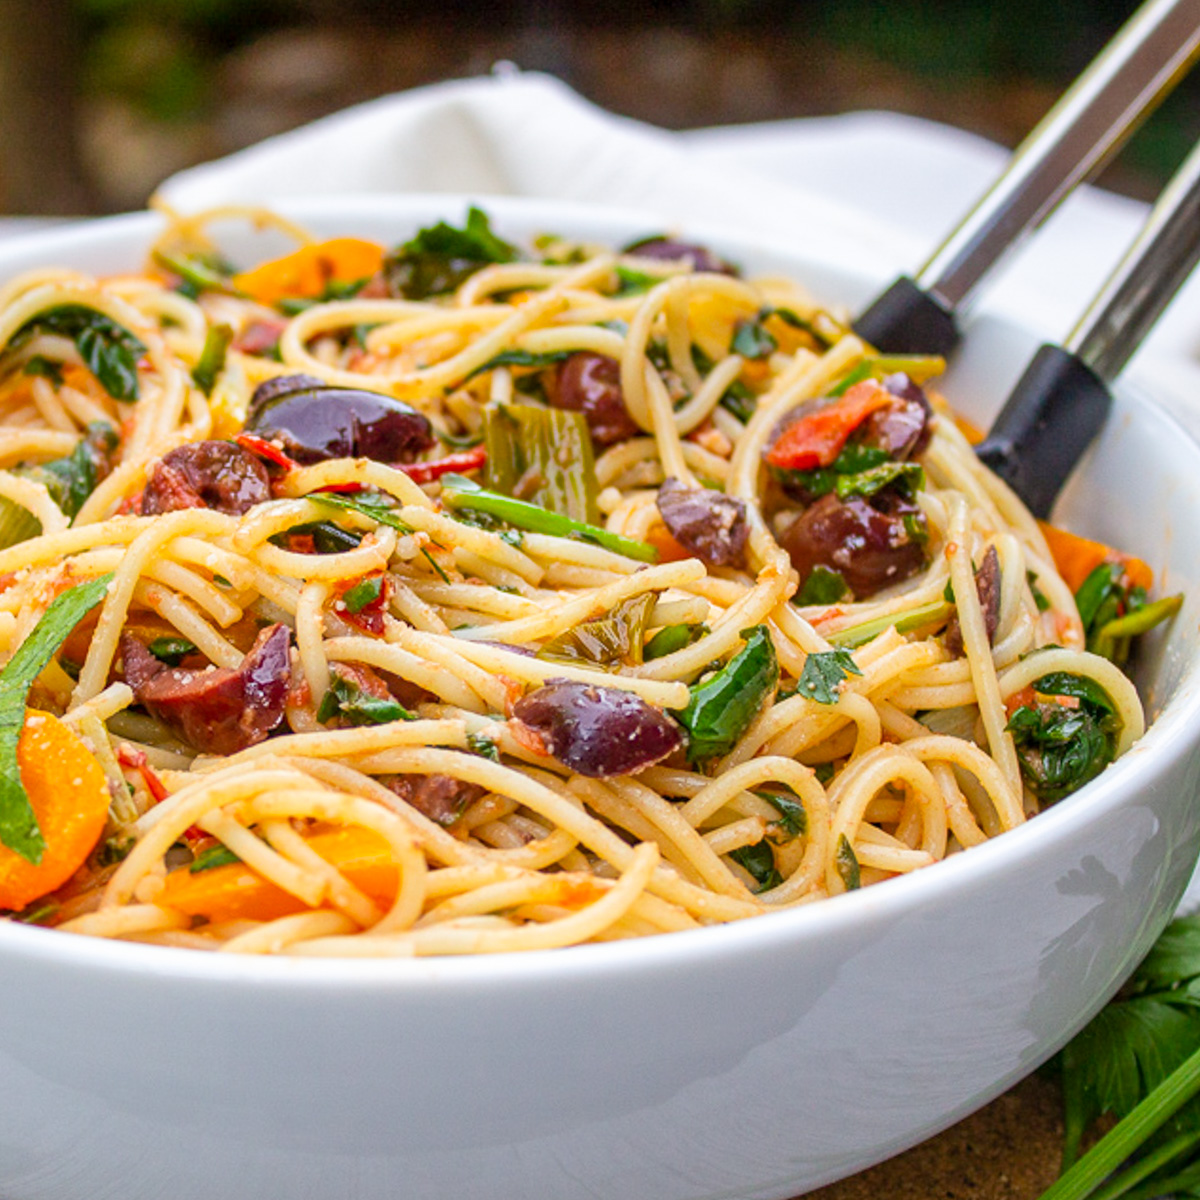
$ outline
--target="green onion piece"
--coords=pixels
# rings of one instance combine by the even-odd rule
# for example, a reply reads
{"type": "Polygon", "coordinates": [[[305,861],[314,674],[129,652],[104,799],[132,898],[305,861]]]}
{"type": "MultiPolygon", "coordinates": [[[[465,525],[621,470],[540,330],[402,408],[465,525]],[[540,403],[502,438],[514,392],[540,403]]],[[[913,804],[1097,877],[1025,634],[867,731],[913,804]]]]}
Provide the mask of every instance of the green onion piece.
{"type": "Polygon", "coordinates": [[[591,436],[583,413],[524,404],[490,405],[484,411],[485,442],[488,454],[485,476],[486,487],[512,497],[520,486],[522,499],[562,516],[593,525],[599,522],[598,495],[591,436]]]}
{"type": "Polygon", "coordinates": [[[662,628],[645,643],[643,654],[644,661],[649,662],[686,648],[710,632],[705,624],[681,624],[662,628]]]}
{"type": "Polygon", "coordinates": [[[855,648],[868,642],[889,628],[894,627],[899,633],[906,633],[941,620],[949,619],[953,606],[942,600],[930,602],[910,610],[877,618],[827,635],[827,641],[836,646],[855,648]]]}
{"type": "Polygon", "coordinates": [[[646,562],[657,562],[658,554],[654,547],[646,543],[615,534],[601,528],[483,488],[463,476],[446,474],[443,478],[442,502],[451,509],[483,512],[527,531],[579,540],[595,544],[627,557],[646,562]]]}
{"type": "Polygon", "coordinates": [[[75,627],[104,597],[112,577],[109,573],[63,592],[48,607],[30,634],[17,649],[0,673],[0,842],[34,865],[41,862],[46,845],[20,777],[17,747],[25,719],[25,707],[30,687],[75,627]]]}
{"type": "Polygon", "coordinates": [[[233,285],[229,273],[222,271],[208,255],[167,252],[160,249],[153,252],[154,261],[167,270],[177,275],[197,293],[204,291],[216,291],[234,295],[240,294],[233,285]]]}
{"type": "Polygon", "coordinates": [[[1179,594],[1152,602],[1106,623],[1099,631],[1099,638],[1115,639],[1136,636],[1146,632],[1173,616],[1182,607],[1183,595],[1179,594]]]}
{"type": "Polygon", "coordinates": [[[210,395],[218,377],[224,369],[228,350],[233,338],[233,328],[227,324],[216,324],[208,330],[201,355],[192,373],[193,380],[206,396],[210,395]]]}

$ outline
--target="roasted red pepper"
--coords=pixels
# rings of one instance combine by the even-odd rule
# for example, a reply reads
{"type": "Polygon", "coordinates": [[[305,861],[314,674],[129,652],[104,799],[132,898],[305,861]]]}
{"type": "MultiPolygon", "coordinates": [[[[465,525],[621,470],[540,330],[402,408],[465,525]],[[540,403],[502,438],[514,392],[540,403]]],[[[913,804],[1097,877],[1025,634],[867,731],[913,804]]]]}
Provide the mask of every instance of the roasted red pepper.
{"type": "Polygon", "coordinates": [[[790,470],[808,470],[832,465],[853,432],[874,412],[895,402],[895,396],[875,380],[865,380],[852,387],[834,402],[807,414],[787,427],[766,455],[766,461],[773,467],[790,470]]]}
{"type": "Polygon", "coordinates": [[[482,445],[473,449],[438,460],[400,465],[400,469],[418,484],[428,483],[450,473],[462,473],[481,469],[487,461],[487,451],[482,445]]]}

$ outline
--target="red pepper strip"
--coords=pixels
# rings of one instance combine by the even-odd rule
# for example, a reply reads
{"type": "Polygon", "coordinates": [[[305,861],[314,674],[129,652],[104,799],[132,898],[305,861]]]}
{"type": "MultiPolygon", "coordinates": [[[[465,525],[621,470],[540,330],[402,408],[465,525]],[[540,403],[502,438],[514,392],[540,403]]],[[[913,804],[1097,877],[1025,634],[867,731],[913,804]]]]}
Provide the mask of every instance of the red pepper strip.
{"type": "Polygon", "coordinates": [[[357,482],[350,481],[342,483],[331,484],[323,486],[315,490],[316,492],[346,494],[354,494],[366,490],[366,485],[357,482]]]}
{"type": "Polygon", "coordinates": [[[171,794],[149,765],[144,751],[136,750],[126,744],[122,744],[118,747],[117,756],[120,765],[139,771],[150,794],[156,803],[163,801],[171,794]]]}
{"type": "Polygon", "coordinates": [[[400,465],[400,469],[418,484],[428,483],[448,473],[462,473],[482,468],[487,460],[487,451],[482,445],[471,450],[434,461],[400,465]]]}
{"type": "Polygon", "coordinates": [[[290,471],[299,468],[300,464],[291,458],[279,448],[267,440],[245,433],[238,433],[234,439],[237,444],[249,452],[286,471],[290,471]]]}
{"type": "Polygon", "coordinates": [[[770,466],[792,470],[805,470],[830,466],[839,455],[849,437],[862,422],[875,411],[894,402],[895,397],[876,381],[866,379],[852,387],[832,404],[814,411],[787,427],[765,457],[770,466]]]}

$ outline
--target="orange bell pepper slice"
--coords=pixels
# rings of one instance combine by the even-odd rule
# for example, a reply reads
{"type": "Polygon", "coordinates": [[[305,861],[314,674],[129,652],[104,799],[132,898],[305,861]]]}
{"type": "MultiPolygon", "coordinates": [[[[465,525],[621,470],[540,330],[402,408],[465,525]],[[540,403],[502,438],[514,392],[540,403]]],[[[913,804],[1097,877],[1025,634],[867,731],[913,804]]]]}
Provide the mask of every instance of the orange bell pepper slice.
{"type": "Polygon", "coordinates": [[[0,846],[0,908],[18,911],[63,884],[81,867],[103,833],[108,816],[110,793],[102,766],[80,738],[55,715],[28,709],[16,749],[20,777],[47,847],[39,864],[32,864],[8,847],[0,846]]]}
{"type": "Polygon", "coordinates": [[[1095,568],[1105,562],[1118,563],[1124,566],[1125,574],[1130,585],[1150,589],[1153,584],[1153,572],[1149,565],[1140,559],[1117,550],[1103,543],[1085,538],[1040,520],[1038,524],[1046,540],[1057,568],[1072,592],[1076,592],[1095,568]]]}
{"type": "Polygon", "coordinates": [[[272,305],[285,298],[317,299],[324,295],[329,283],[350,283],[372,276],[381,269],[384,255],[383,247],[376,243],[354,238],[339,238],[306,246],[283,257],[267,261],[252,269],[233,276],[232,283],[239,291],[262,304],[272,305]]]}
{"type": "MultiPolygon", "coordinates": [[[[234,863],[192,873],[188,867],[177,868],[167,876],[163,890],[155,900],[158,904],[217,923],[239,919],[266,921],[311,910],[305,902],[278,887],[244,864],[234,863]]],[[[309,846],[385,910],[394,902],[399,884],[399,870],[386,840],[375,831],[359,826],[347,826],[311,835],[306,839],[309,846]]]]}

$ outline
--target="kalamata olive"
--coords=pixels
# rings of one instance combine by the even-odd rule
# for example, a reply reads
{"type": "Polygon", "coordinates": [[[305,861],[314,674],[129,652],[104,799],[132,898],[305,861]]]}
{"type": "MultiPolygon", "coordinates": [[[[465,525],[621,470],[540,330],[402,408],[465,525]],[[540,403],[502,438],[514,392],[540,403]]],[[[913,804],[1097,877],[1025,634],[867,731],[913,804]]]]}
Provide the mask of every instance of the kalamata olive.
{"type": "Polygon", "coordinates": [[[831,492],[812,505],[788,528],[780,541],[804,583],[814,567],[820,564],[838,572],[857,598],[867,597],[918,572],[925,564],[923,541],[915,532],[923,519],[915,505],[895,494],[878,493],[875,499],[882,509],[858,497],[843,501],[831,492]]]}
{"type": "Polygon", "coordinates": [[[735,498],[707,488],[689,488],[674,478],[667,478],[658,491],[657,506],[668,531],[683,548],[711,566],[744,566],[748,529],[745,503],[735,498]]]}
{"type": "Polygon", "coordinates": [[[864,444],[878,447],[886,452],[893,460],[906,461],[922,453],[928,444],[931,434],[932,409],[923,390],[906,375],[899,372],[883,380],[884,387],[896,396],[896,402],[871,414],[861,426],[856,438],[864,444]]]}
{"type": "Polygon", "coordinates": [[[249,402],[247,420],[252,422],[263,409],[286,394],[299,391],[324,388],[329,386],[323,379],[307,374],[299,373],[272,377],[266,380],[256,387],[249,402]]]}
{"type": "Polygon", "coordinates": [[[639,257],[665,261],[688,261],[694,271],[725,274],[737,277],[740,273],[737,268],[702,245],[661,236],[644,239],[626,246],[624,252],[639,257]]]}
{"type": "Polygon", "coordinates": [[[620,382],[620,365],[615,359],[590,352],[577,352],[566,359],[559,366],[551,398],[554,408],[583,412],[594,444],[604,447],[637,435],[641,432],[626,408],[620,382]]]}
{"type": "Polygon", "coordinates": [[[143,492],[141,510],[143,514],[152,515],[189,508],[209,508],[231,515],[242,515],[252,507],[271,499],[268,472],[258,459],[234,443],[212,440],[183,445],[171,451],[155,464],[143,492]]]}
{"type": "Polygon", "coordinates": [[[364,457],[385,463],[410,462],[436,442],[428,419],[412,407],[392,397],[360,389],[332,387],[303,376],[289,376],[267,381],[256,390],[250,404],[245,431],[268,440],[277,440],[288,455],[299,463],[309,464],[332,458],[364,457]]]}
{"type": "MultiPolygon", "coordinates": [[[[999,623],[1001,594],[1001,574],[998,554],[994,546],[989,546],[982,562],[975,572],[975,584],[980,603],[989,644],[993,644],[999,623]]],[[[964,647],[957,610],[952,616],[945,632],[944,639],[947,650],[957,656],[962,655],[964,647]]]]}
{"type": "Polygon", "coordinates": [[[126,632],[120,643],[125,677],[138,702],[200,751],[220,755],[231,754],[262,741],[282,722],[290,678],[290,633],[285,625],[277,624],[262,630],[239,668],[167,668],[140,641],[126,632]]]}
{"type": "Polygon", "coordinates": [[[513,716],[540,736],[550,754],[572,770],[589,777],[602,778],[635,773],[658,762],[683,745],[680,728],[662,712],[630,692],[557,678],[524,696],[514,707],[513,716]]]}
{"type": "Polygon", "coordinates": [[[426,775],[397,775],[380,777],[388,788],[431,820],[444,827],[452,827],[468,806],[485,795],[487,791],[483,787],[442,774],[426,775]]]}

